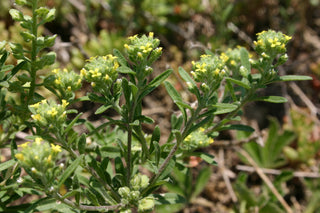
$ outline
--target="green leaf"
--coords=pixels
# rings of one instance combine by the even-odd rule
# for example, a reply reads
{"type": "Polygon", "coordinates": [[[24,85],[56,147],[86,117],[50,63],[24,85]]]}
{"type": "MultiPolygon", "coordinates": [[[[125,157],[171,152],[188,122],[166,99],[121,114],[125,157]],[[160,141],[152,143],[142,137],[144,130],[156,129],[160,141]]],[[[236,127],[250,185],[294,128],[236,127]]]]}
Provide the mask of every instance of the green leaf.
{"type": "Polygon", "coordinates": [[[127,61],[126,59],[119,50],[115,49],[114,48],[113,53],[117,58],[117,61],[123,66],[127,67],[127,61]]]}
{"type": "Polygon", "coordinates": [[[34,203],[28,208],[24,210],[24,213],[38,212],[42,212],[50,210],[58,210],[60,211],[69,209],[69,207],[65,204],[61,203],[57,203],[56,199],[51,198],[47,197],[48,198],[43,198],[34,203]]]}
{"type": "Polygon", "coordinates": [[[85,153],[86,141],[86,134],[83,133],[80,137],[78,143],[78,150],[80,154],[84,154],[85,153]]]}
{"type": "Polygon", "coordinates": [[[167,70],[156,77],[148,84],[146,88],[139,97],[138,100],[139,101],[144,97],[151,92],[156,88],[170,76],[173,71],[172,69],[169,69],[167,70]]]}
{"type": "Polygon", "coordinates": [[[60,178],[60,179],[57,185],[57,188],[60,188],[63,183],[65,182],[68,177],[72,175],[72,174],[77,168],[81,162],[82,158],[80,155],[76,160],[74,160],[72,164],[66,169],[60,178]]]}
{"type": "Polygon", "coordinates": [[[312,77],[308,76],[296,75],[287,75],[283,76],[280,76],[279,79],[281,81],[301,81],[308,80],[312,80],[312,77]]]}
{"type": "Polygon", "coordinates": [[[180,95],[170,82],[166,81],[167,82],[164,82],[166,89],[173,101],[175,102],[180,101],[178,102],[183,102],[182,97],[180,95]]]}
{"type": "Polygon", "coordinates": [[[95,114],[100,114],[104,112],[108,109],[112,107],[112,105],[102,105],[102,106],[98,108],[95,112],[95,114]]]}
{"type": "Polygon", "coordinates": [[[159,126],[157,125],[154,129],[151,139],[151,142],[155,141],[158,142],[160,141],[160,138],[161,134],[159,126]]]}
{"type": "Polygon", "coordinates": [[[118,68],[117,71],[124,74],[131,74],[136,75],[136,72],[135,72],[130,68],[126,66],[122,66],[118,68]]]}
{"type": "Polygon", "coordinates": [[[78,120],[79,118],[82,114],[83,113],[81,113],[77,115],[68,125],[63,132],[64,133],[65,133],[69,132],[78,120]]]}
{"type": "Polygon", "coordinates": [[[196,84],[189,74],[181,67],[179,67],[179,73],[181,77],[185,82],[189,82],[194,86],[196,87],[196,84]]]}
{"type": "Polygon", "coordinates": [[[228,77],[224,78],[226,79],[226,81],[236,84],[239,86],[240,86],[246,89],[250,89],[251,88],[250,85],[249,85],[245,82],[238,80],[228,77]]]}
{"type": "Polygon", "coordinates": [[[126,103],[130,103],[131,92],[128,81],[126,78],[122,78],[122,87],[124,95],[126,102],[126,103]]]}
{"type": "Polygon", "coordinates": [[[156,205],[166,205],[182,203],[186,203],[186,202],[185,198],[180,195],[173,193],[167,193],[163,194],[155,194],[151,195],[155,198],[156,205]]]}
{"type": "Polygon", "coordinates": [[[211,167],[205,167],[199,172],[195,185],[194,190],[192,194],[192,198],[196,198],[203,190],[210,178],[211,174],[211,167]]]}
{"type": "Polygon", "coordinates": [[[10,71],[12,72],[10,72],[6,75],[5,80],[7,80],[7,81],[11,79],[18,71],[22,69],[25,64],[28,62],[25,61],[23,61],[21,62],[10,71]]]}
{"type": "Polygon", "coordinates": [[[7,169],[11,167],[16,163],[18,163],[13,159],[10,160],[0,164],[0,171],[6,170],[7,169]]]}
{"type": "Polygon", "coordinates": [[[223,126],[220,130],[219,128],[219,131],[226,130],[235,130],[249,132],[254,132],[255,130],[251,127],[247,125],[239,124],[229,124],[231,125],[227,125],[223,126]]]}
{"type": "Polygon", "coordinates": [[[287,102],[287,99],[283,97],[279,96],[266,96],[264,97],[257,97],[252,99],[251,101],[261,101],[275,103],[283,103],[287,102]]]}
{"type": "Polygon", "coordinates": [[[249,55],[248,51],[244,48],[241,48],[240,51],[240,56],[241,64],[245,67],[248,72],[248,74],[250,73],[251,69],[251,65],[249,59],[249,55]]]}
{"type": "Polygon", "coordinates": [[[176,103],[181,112],[182,112],[184,120],[186,121],[187,119],[187,117],[185,109],[183,104],[181,103],[184,103],[181,96],[180,95],[177,91],[172,85],[170,82],[166,81],[167,82],[164,82],[165,87],[170,96],[174,102],[175,103],[176,103]],[[177,104],[178,103],[180,104],[177,104]]]}
{"type": "Polygon", "coordinates": [[[216,161],[214,159],[215,157],[213,155],[206,153],[195,152],[191,154],[191,156],[195,156],[199,157],[203,160],[211,165],[217,165],[216,161]]]}
{"type": "Polygon", "coordinates": [[[218,103],[214,105],[211,106],[213,107],[217,108],[216,109],[213,114],[217,115],[222,114],[228,113],[233,111],[237,109],[238,107],[238,105],[234,104],[222,103],[218,103]]]}
{"type": "Polygon", "coordinates": [[[167,166],[163,171],[161,175],[159,176],[159,180],[161,180],[168,176],[172,171],[174,168],[175,164],[175,160],[171,159],[170,160],[167,166]]]}

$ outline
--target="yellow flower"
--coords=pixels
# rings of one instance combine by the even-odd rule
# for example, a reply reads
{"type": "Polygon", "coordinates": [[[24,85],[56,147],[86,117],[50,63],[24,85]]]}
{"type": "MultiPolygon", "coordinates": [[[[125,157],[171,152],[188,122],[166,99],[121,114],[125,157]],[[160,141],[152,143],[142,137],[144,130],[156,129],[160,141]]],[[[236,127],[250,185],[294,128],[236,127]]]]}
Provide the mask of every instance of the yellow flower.
{"type": "Polygon", "coordinates": [[[57,80],[56,78],[54,82],[56,82],[54,83],[58,85],[61,84],[61,80],[60,76],[57,80]]]}
{"type": "Polygon", "coordinates": [[[220,73],[220,69],[216,68],[214,72],[215,75],[218,75],[220,73]]]}
{"type": "Polygon", "coordinates": [[[66,108],[69,104],[66,100],[62,100],[62,104],[63,108],[66,108]]]}
{"type": "Polygon", "coordinates": [[[56,74],[59,72],[59,69],[53,69],[52,72],[56,74]]]}
{"type": "Polygon", "coordinates": [[[151,51],[152,50],[151,43],[148,42],[146,45],[147,46],[140,46],[140,49],[143,51],[141,52],[147,53],[151,51]]]}
{"type": "Polygon", "coordinates": [[[116,58],[117,60],[117,57],[110,54],[108,54],[107,57],[108,58],[112,60],[113,62],[116,58]]]}
{"type": "Polygon", "coordinates": [[[86,76],[87,72],[86,69],[82,68],[80,71],[80,75],[82,76],[86,76]]]}
{"type": "Polygon", "coordinates": [[[46,161],[48,162],[46,163],[50,163],[52,159],[52,155],[49,155],[46,161]]]}
{"type": "Polygon", "coordinates": [[[113,68],[113,69],[117,69],[119,67],[119,63],[117,62],[115,62],[113,68]]]}
{"type": "Polygon", "coordinates": [[[109,80],[110,78],[108,74],[105,75],[105,80],[109,80]]]}
{"type": "Polygon", "coordinates": [[[153,32],[149,32],[149,37],[152,38],[153,38],[154,34],[153,32]]]}
{"type": "Polygon", "coordinates": [[[61,146],[57,145],[51,144],[52,151],[55,153],[57,153],[61,152],[61,146]]]}
{"type": "Polygon", "coordinates": [[[36,137],[35,140],[34,140],[37,145],[40,145],[43,140],[41,137],[36,137]]]}
{"type": "Polygon", "coordinates": [[[128,51],[130,48],[128,44],[124,44],[124,46],[128,51]]]}
{"type": "Polygon", "coordinates": [[[39,107],[40,103],[39,101],[38,103],[36,103],[32,105],[29,106],[36,109],[39,107]]]}
{"type": "Polygon", "coordinates": [[[132,41],[132,40],[136,39],[138,35],[136,33],[136,35],[128,37],[128,39],[132,41]]]}
{"type": "Polygon", "coordinates": [[[40,121],[42,118],[40,114],[34,114],[36,115],[31,115],[31,117],[35,120],[40,121]]]}
{"type": "Polygon", "coordinates": [[[94,71],[92,70],[89,71],[92,75],[93,78],[101,76],[103,74],[100,73],[98,68],[97,67],[94,71]]]}
{"type": "Polygon", "coordinates": [[[22,153],[19,153],[15,154],[15,156],[18,160],[23,161],[24,159],[24,155],[22,153]]]}
{"type": "Polygon", "coordinates": [[[25,148],[27,147],[30,142],[26,142],[20,145],[18,145],[18,147],[25,148]]]}
{"type": "Polygon", "coordinates": [[[214,139],[210,138],[209,140],[209,144],[212,144],[214,141],[214,139]]]}
{"type": "Polygon", "coordinates": [[[204,67],[206,67],[206,63],[201,63],[203,64],[196,64],[196,70],[194,71],[199,72],[206,72],[206,68],[204,67]]]}
{"type": "Polygon", "coordinates": [[[224,63],[228,61],[229,59],[229,57],[224,53],[223,52],[220,56],[220,58],[224,63]]]}
{"type": "Polygon", "coordinates": [[[55,117],[56,116],[58,112],[54,106],[52,109],[47,111],[47,114],[53,116],[51,117],[55,117]]]}

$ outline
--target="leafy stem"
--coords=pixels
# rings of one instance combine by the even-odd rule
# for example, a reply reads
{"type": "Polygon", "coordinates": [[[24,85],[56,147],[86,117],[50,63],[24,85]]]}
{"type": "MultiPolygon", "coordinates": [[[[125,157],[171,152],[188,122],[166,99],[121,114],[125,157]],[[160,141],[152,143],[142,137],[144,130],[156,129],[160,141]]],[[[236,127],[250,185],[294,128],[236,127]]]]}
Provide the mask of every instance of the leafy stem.
{"type": "Polygon", "coordinates": [[[38,32],[37,15],[36,10],[38,2],[39,1],[35,0],[33,1],[32,2],[32,30],[31,28],[33,37],[34,36],[32,40],[31,61],[30,73],[31,77],[31,82],[28,97],[28,104],[30,104],[33,102],[33,98],[35,90],[36,84],[36,75],[37,69],[36,65],[37,51],[37,36],[38,32]]]}

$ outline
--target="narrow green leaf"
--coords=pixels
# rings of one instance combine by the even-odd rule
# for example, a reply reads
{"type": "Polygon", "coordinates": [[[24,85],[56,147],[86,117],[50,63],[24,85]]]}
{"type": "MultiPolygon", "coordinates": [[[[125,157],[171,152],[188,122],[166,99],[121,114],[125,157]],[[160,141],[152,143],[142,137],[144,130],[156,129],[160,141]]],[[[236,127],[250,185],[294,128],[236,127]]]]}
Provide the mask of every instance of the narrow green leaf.
{"type": "Polygon", "coordinates": [[[183,103],[182,97],[180,95],[170,82],[166,81],[167,82],[164,82],[165,87],[167,91],[172,99],[177,105],[181,112],[182,112],[184,120],[186,121],[187,119],[186,111],[183,105],[179,105],[182,103],[183,103]],[[180,104],[177,104],[178,103],[180,104]]]}
{"type": "Polygon", "coordinates": [[[16,163],[18,163],[13,159],[10,160],[0,164],[0,171],[6,170],[7,169],[14,165],[16,163]]]}
{"type": "Polygon", "coordinates": [[[115,49],[114,48],[113,53],[117,58],[117,61],[123,66],[127,66],[127,61],[126,59],[119,50],[115,49]]]}
{"type": "Polygon", "coordinates": [[[167,70],[156,77],[148,84],[146,88],[141,94],[138,99],[138,101],[142,101],[140,100],[151,92],[156,88],[170,76],[173,71],[172,69],[169,69],[167,70]]]}
{"type": "Polygon", "coordinates": [[[233,111],[237,109],[238,107],[239,106],[235,104],[223,103],[218,103],[212,106],[216,108],[216,110],[213,114],[217,115],[222,114],[228,113],[233,111]]]}
{"type": "Polygon", "coordinates": [[[172,159],[171,159],[168,164],[166,168],[164,169],[162,173],[159,177],[159,180],[161,180],[168,176],[172,171],[175,165],[175,161],[172,159]]]}
{"type": "Polygon", "coordinates": [[[189,74],[181,67],[179,67],[179,73],[182,78],[185,82],[189,82],[194,86],[196,86],[196,84],[189,74]]]}
{"type": "Polygon", "coordinates": [[[248,74],[251,70],[251,65],[249,59],[249,55],[248,51],[244,48],[241,48],[240,51],[240,56],[241,64],[245,67],[248,72],[248,74]]]}
{"type": "Polygon", "coordinates": [[[130,103],[131,91],[130,89],[128,80],[126,78],[122,78],[122,87],[124,95],[126,102],[126,103],[130,103]]]}
{"type": "Polygon", "coordinates": [[[77,168],[81,162],[82,158],[81,156],[79,157],[75,160],[73,162],[64,172],[61,177],[57,185],[57,188],[60,188],[63,183],[65,182],[68,177],[72,175],[72,174],[77,168]]]}
{"type": "Polygon", "coordinates": [[[80,154],[84,154],[85,153],[86,141],[86,134],[83,133],[80,137],[78,143],[78,150],[80,154]]]}
{"type": "Polygon", "coordinates": [[[258,97],[251,100],[254,101],[261,101],[275,103],[283,103],[287,102],[287,99],[283,97],[279,96],[266,96],[264,97],[258,97]]]}
{"type": "Polygon", "coordinates": [[[180,101],[178,102],[183,102],[182,97],[180,95],[170,82],[166,81],[167,82],[164,82],[166,89],[173,101],[175,102],[180,101]]]}
{"type": "Polygon", "coordinates": [[[232,125],[227,125],[223,127],[220,130],[219,128],[220,132],[222,130],[235,130],[249,132],[254,132],[255,130],[251,127],[246,125],[238,124],[230,124],[232,125]]]}
{"type": "Polygon", "coordinates": [[[102,106],[98,108],[95,112],[96,116],[98,114],[100,114],[104,112],[108,109],[111,108],[112,105],[102,105],[102,106]]]}
{"type": "Polygon", "coordinates": [[[203,190],[210,178],[211,172],[211,167],[205,167],[200,171],[195,184],[194,190],[192,194],[193,199],[194,198],[198,196],[203,190]]]}
{"type": "Polygon", "coordinates": [[[42,212],[50,210],[65,210],[70,208],[65,204],[61,203],[57,203],[56,199],[51,198],[47,197],[39,200],[34,203],[28,208],[24,210],[24,213],[38,212],[42,212]]]}
{"type": "Polygon", "coordinates": [[[155,194],[151,195],[155,198],[156,204],[157,205],[166,205],[182,203],[186,203],[186,202],[185,198],[180,195],[173,193],[166,193],[164,194],[155,194]]]}
{"type": "Polygon", "coordinates": [[[118,68],[117,71],[124,74],[129,74],[136,75],[136,72],[135,72],[130,68],[126,66],[122,66],[118,68]]]}
{"type": "Polygon", "coordinates": [[[86,191],[85,189],[85,192],[87,196],[86,196],[90,201],[93,205],[97,206],[101,206],[100,205],[96,196],[97,193],[95,191],[93,192],[92,193],[91,189],[87,189],[86,191]]]}
{"type": "Polygon", "coordinates": [[[196,153],[192,154],[192,155],[200,157],[200,158],[211,165],[217,165],[217,162],[213,159],[216,158],[212,155],[207,153],[196,153]],[[197,155],[194,155],[195,154],[197,155]]]}
{"type": "Polygon", "coordinates": [[[250,89],[251,88],[250,85],[249,85],[246,83],[242,81],[238,80],[228,77],[224,78],[227,80],[225,81],[228,81],[232,83],[237,84],[237,85],[242,87],[246,89],[250,89]]]}
{"type": "Polygon", "coordinates": [[[79,118],[82,114],[83,113],[81,113],[77,115],[68,125],[63,132],[64,133],[65,133],[69,132],[76,122],[77,122],[79,118]]]}
{"type": "Polygon", "coordinates": [[[11,79],[17,72],[23,68],[23,67],[27,62],[25,61],[23,61],[21,62],[11,70],[12,71],[7,74],[9,75],[6,75],[5,80],[7,80],[7,81],[11,79]]]}
{"type": "Polygon", "coordinates": [[[160,141],[160,137],[161,135],[159,126],[157,125],[154,129],[151,139],[151,141],[154,141],[159,142],[160,141]]]}
{"type": "Polygon", "coordinates": [[[296,75],[287,75],[283,76],[280,76],[279,79],[281,81],[301,81],[308,80],[312,80],[312,77],[308,76],[296,75]]]}

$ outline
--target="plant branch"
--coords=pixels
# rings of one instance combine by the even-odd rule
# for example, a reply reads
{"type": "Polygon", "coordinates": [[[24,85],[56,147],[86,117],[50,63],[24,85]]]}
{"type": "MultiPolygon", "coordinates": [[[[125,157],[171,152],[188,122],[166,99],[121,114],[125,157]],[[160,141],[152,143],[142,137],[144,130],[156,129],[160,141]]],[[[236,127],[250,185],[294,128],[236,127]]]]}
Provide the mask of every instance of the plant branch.
{"type": "Polygon", "coordinates": [[[124,205],[120,203],[121,204],[106,206],[95,206],[81,205],[83,204],[78,205],[71,201],[67,199],[62,198],[62,196],[61,195],[57,193],[54,197],[60,201],[64,203],[73,208],[80,209],[78,210],[91,211],[107,211],[114,210],[118,209],[124,205]]]}

